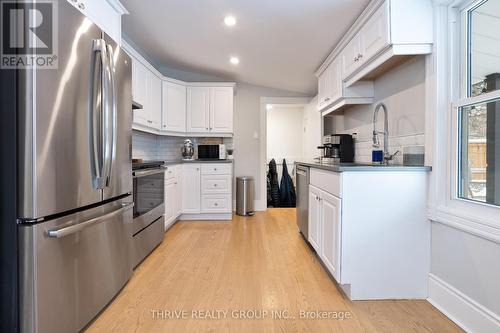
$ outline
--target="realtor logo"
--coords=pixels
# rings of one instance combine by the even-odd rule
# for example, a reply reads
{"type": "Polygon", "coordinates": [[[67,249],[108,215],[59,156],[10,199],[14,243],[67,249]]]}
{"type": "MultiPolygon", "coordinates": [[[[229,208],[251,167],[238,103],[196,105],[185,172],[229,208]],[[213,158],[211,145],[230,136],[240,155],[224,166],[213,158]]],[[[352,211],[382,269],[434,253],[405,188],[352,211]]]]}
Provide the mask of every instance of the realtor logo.
{"type": "Polygon", "coordinates": [[[16,1],[2,1],[0,17],[2,21],[1,28],[1,50],[0,67],[3,69],[20,69],[24,68],[57,69],[57,1],[53,0],[36,0],[26,1],[18,0],[16,1]]]}

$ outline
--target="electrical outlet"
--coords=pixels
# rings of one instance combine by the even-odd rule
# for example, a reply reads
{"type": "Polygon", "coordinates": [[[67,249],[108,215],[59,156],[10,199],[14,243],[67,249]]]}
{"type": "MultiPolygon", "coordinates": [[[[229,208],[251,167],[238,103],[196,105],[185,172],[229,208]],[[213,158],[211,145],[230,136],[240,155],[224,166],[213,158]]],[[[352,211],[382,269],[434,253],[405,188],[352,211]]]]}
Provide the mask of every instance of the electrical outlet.
{"type": "Polygon", "coordinates": [[[356,132],[352,133],[352,136],[354,140],[357,140],[358,138],[358,134],[359,133],[356,132]]]}

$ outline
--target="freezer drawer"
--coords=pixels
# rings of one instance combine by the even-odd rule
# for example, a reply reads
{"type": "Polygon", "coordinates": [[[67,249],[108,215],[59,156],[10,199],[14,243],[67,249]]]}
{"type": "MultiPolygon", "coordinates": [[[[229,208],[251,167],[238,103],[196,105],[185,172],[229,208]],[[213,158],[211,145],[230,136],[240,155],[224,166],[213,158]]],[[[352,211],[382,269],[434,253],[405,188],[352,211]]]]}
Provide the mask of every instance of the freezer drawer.
{"type": "Polygon", "coordinates": [[[60,332],[79,332],[106,306],[125,284],[131,276],[132,268],[130,257],[132,212],[133,203],[126,203],[126,200],[120,200],[54,220],[33,225],[20,225],[19,235],[20,253],[20,272],[21,332],[55,333],[60,332]]]}
{"type": "Polygon", "coordinates": [[[162,216],[156,220],[144,229],[138,233],[133,236],[133,264],[134,268],[140,264],[162,241],[164,236],[164,217],[162,216]]]}

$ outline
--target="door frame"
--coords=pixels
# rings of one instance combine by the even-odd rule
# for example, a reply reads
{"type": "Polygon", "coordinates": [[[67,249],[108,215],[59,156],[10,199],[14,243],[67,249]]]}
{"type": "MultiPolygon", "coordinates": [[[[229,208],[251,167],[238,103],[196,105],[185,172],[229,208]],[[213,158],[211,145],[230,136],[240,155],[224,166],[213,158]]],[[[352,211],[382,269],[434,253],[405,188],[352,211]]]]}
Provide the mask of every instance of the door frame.
{"type": "Polygon", "coordinates": [[[255,201],[255,207],[257,211],[267,211],[267,190],[266,173],[267,151],[267,113],[266,104],[279,104],[284,105],[305,106],[310,103],[312,97],[261,97],[260,100],[260,158],[259,177],[258,181],[260,182],[260,199],[255,201]]]}

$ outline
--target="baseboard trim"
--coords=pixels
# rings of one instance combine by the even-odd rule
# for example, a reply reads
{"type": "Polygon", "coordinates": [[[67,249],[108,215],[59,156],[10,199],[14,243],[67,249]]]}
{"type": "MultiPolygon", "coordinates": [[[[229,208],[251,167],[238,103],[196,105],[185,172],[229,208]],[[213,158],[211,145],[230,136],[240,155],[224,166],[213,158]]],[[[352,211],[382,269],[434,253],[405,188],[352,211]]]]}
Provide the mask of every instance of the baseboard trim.
{"type": "Polygon", "coordinates": [[[217,213],[209,214],[205,213],[207,214],[182,214],[179,218],[179,220],[184,221],[231,221],[232,219],[232,213],[217,213]]]}
{"type": "MultiPolygon", "coordinates": [[[[267,199],[265,202],[261,200],[256,200],[255,199],[254,204],[255,211],[265,212],[267,209],[267,199]]],[[[233,212],[237,211],[236,210],[236,200],[233,200],[233,212]]]]}
{"type": "Polygon", "coordinates": [[[429,296],[427,300],[450,319],[467,332],[481,333],[482,332],[500,332],[500,316],[499,316],[460,291],[433,274],[429,274],[429,296]]]}

